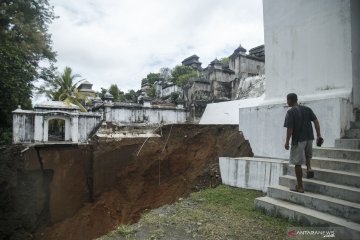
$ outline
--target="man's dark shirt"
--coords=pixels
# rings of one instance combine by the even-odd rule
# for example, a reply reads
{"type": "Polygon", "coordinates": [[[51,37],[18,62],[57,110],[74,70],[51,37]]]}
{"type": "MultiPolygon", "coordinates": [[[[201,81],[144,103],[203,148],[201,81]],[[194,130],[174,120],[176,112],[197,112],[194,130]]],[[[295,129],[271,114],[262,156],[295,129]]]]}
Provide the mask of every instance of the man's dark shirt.
{"type": "Polygon", "coordinates": [[[296,145],[298,142],[310,140],[314,140],[314,137],[313,130],[311,122],[317,120],[317,118],[310,107],[302,106],[297,105],[288,110],[285,118],[284,127],[293,129],[292,138],[292,145],[296,145]]]}

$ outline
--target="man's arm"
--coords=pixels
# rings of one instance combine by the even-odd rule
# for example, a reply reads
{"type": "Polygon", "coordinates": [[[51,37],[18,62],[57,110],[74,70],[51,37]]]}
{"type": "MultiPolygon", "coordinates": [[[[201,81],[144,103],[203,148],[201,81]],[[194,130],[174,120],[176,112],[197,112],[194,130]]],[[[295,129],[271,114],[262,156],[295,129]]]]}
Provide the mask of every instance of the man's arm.
{"type": "Polygon", "coordinates": [[[321,137],[320,126],[318,119],[317,118],[314,122],[315,129],[317,134],[317,138],[321,137]]]}
{"type": "Polygon", "coordinates": [[[289,150],[289,142],[293,132],[293,128],[287,128],[286,140],[285,145],[286,146],[284,146],[286,150],[289,150]]]}

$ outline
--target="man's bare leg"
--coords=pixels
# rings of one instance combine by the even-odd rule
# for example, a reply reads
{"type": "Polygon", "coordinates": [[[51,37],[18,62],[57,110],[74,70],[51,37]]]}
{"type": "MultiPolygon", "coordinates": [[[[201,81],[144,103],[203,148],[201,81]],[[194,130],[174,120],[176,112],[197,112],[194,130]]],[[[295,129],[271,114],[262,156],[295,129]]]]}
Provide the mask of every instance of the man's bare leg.
{"type": "Polygon", "coordinates": [[[297,182],[297,184],[296,191],[300,192],[304,192],[302,181],[302,170],[301,165],[295,165],[295,171],[297,182]]]}
{"type": "Polygon", "coordinates": [[[314,176],[314,172],[312,171],[311,164],[311,158],[306,160],[307,172],[307,176],[308,180],[309,178],[313,178],[314,176]]]}
{"type": "Polygon", "coordinates": [[[307,171],[311,171],[312,170],[311,165],[311,159],[307,159],[306,161],[307,171]]]}

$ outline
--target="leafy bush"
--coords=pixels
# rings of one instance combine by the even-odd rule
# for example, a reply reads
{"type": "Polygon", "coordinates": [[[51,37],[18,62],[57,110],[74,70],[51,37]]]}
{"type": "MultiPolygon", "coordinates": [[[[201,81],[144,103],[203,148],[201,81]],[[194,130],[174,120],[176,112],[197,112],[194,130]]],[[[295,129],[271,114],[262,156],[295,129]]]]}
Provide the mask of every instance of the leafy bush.
{"type": "Polygon", "coordinates": [[[11,144],[12,142],[12,132],[9,130],[5,131],[0,133],[0,145],[2,145],[11,144]]]}
{"type": "Polygon", "coordinates": [[[178,92],[172,92],[170,96],[171,102],[176,102],[180,95],[178,92]]]}
{"type": "Polygon", "coordinates": [[[188,81],[191,77],[195,77],[199,76],[199,72],[190,67],[186,66],[179,66],[181,65],[177,66],[173,69],[172,73],[173,83],[174,81],[177,85],[178,86],[183,87],[188,81]]]}
{"type": "Polygon", "coordinates": [[[116,102],[121,102],[125,101],[125,97],[124,92],[119,89],[117,85],[118,84],[112,84],[109,89],[109,93],[113,95],[115,103],[116,102]]]}
{"type": "Polygon", "coordinates": [[[148,89],[146,91],[147,95],[150,97],[154,98],[156,95],[156,90],[154,86],[153,85],[148,89]]]}

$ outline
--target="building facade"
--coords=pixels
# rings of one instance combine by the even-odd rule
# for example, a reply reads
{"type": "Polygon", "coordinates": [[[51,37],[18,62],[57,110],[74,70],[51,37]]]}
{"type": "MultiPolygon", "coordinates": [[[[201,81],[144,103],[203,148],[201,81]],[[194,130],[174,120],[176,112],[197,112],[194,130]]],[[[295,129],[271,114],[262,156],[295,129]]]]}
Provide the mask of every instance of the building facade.
{"type": "Polygon", "coordinates": [[[102,114],[89,112],[87,113],[80,112],[77,106],[72,104],[68,105],[63,102],[55,101],[50,101],[35,105],[34,110],[22,110],[20,106],[13,113],[13,143],[30,143],[54,141],[76,142],[86,142],[88,139],[93,129],[100,124],[102,118],[102,114]]]}
{"type": "MultiPolygon", "coordinates": [[[[334,147],[335,140],[344,136],[346,130],[350,129],[350,123],[355,119],[354,112],[359,109],[360,85],[360,69],[359,62],[360,48],[358,43],[360,38],[359,17],[359,2],[350,0],[340,1],[332,1],[322,0],[309,2],[301,0],[288,1],[284,0],[276,0],[274,1],[264,1],[264,20],[266,56],[265,54],[266,74],[265,96],[257,98],[237,101],[235,105],[227,104],[238,108],[239,129],[249,141],[255,155],[277,158],[288,158],[288,153],[283,148],[286,133],[283,127],[283,119],[288,108],[286,104],[286,95],[291,92],[297,93],[300,103],[312,108],[320,121],[322,128],[322,134],[325,140],[324,147],[334,147]]],[[[229,108],[225,106],[227,102],[218,106],[211,104],[208,111],[206,110],[201,123],[213,123],[221,124],[221,118],[229,115],[229,108]]]]}
{"type": "MultiPolygon", "coordinates": [[[[233,100],[239,98],[239,90],[243,80],[252,76],[261,76],[265,74],[265,57],[264,45],[262,45],[252,49],[251,53],[247,54],[247,50],[240,45],[227,59],[227,61],[221,61],[217,59],[213,60],[209,65],[200,72],[201,76],[196,79],[190,79],[187,84],[183,88],[184,92],[183,96],[186,106],[189,110],[190,114],[190,119],[195,122],[199,121],[208,103],[227,101],[233,100]]],[[[198,63],[199,58],[195,55],[185,59],[182,63],[186,66],[193,66],[189,63],[198,63]]],[[[196,66],[194,69],[198,69],[196,66]]]]}

